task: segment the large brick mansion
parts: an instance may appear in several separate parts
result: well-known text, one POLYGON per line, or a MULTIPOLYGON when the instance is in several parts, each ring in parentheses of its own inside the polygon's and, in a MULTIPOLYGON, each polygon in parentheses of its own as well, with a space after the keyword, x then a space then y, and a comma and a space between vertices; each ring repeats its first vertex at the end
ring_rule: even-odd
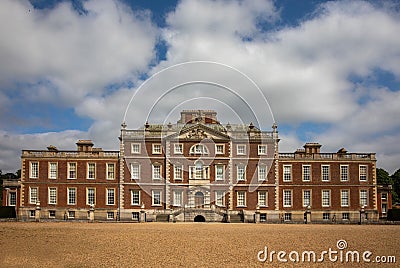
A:
POLYGON ((385 193, 379 193, 376 181, 376 161, 374 153, 349 153, 344 148, 334 153, 321 153, 319 143, 305 143, 304 148, 291 153, 279 153, 277 126, 273 126, 271 131, 260 130, 252 124, 221 124, 217 119, 216 112, 209 110, 184 110, 176 124, 158 125, 146 123, 143 128, 131 130, 123 123, 121 130, 119 151, 105 151, 100 148, 94 148, 91 140, 81 140, 77 142, 77 151, 62 151, 51 145, 45 150, 23 150, 21 179, 19 183, 5 188, 3 203, 16 205, 19 220, 90 220, 113 221, 208 221, 231 222, 343 222, 376 221, 386 208, 385 193))

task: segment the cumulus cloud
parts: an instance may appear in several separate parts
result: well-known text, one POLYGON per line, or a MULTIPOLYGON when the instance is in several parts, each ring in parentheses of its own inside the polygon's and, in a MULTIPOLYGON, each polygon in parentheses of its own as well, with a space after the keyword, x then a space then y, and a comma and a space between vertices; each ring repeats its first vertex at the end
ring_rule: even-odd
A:
POLYGON ((78 139, 83 139, 87 138, 87 133, 79 131, 70 130, 66 131, 36 134, 18 134, 0 131, 0 137, 1 141, 0 146, 0 169, 4 172, 15 172, 16 170, 21 168, 21 163, 20 158, 22 149, 42 150, 46 150, 47 146, 54 145, 59 149, 66 150, 76 150, 75 144, 78 139))
POLYGON ((147 70, 149 62, 153 59, 157 32, 146 13, 133 11, 128 7, 117 1, 92 0, 83 2, 85 14, 78 13, 69 2, 62 2, 51 9, 37 10, 27 1, 15 1, 5 0, 0 2, 0 32, 2 39, 0 46, 0 58, 2 63, 0 67, 0 83, 3 89, 8 88, 20 90, 26 86, 25 90, 35 90, 32 86, 41 81, 47 81, 54 85, 43 92, 36 88, 35 92, 45 93, 62 103, 66 102, 70 105, 89 95, 100 95, 106 93, 105 86, 129 79, 134 79, 138 74, 147 70))
MULTIPOLYGON (((140 83, 138 73, 150 76, 168 66, 191 60, 204 60, 215 61, 230 65, 244 72, 258 84, 271 105, 277 123, 290 125, 292 130, 281 134, 280 150, 291 152, 308 141, 320 141, 324 151, 332 152, 344 146, 351 151, 378 152, 379 164, 394 172, 400 152, 393 144, 399 137, 399 89, 380 85, 379 77, 373 84, 360 85, 351 78, 362 80, 375 75, 377 70, 384 70, 400 80, 400 40, 397 36, 400 31, 399 13, 389 5, 360 1, 339 1, 320 4, 313 13, 303 18, 298 25, 275 27, 281 22, 280 13, 272 1, 238 1, 180 0, 175 9, 166 15, 166 26, 158 29, 151 23, 149 13, 133 11, 117 1, 83 1, 87 13, 79 14, 67 3, 63 3, 50 10, 34 10, 28 1, 6 1, 0 2, 0 29, 4 42, 0 43, 0 58, 4 64, 0 65, 0 111, 12 106, 14 100, 9 92, 17 87, 22 97, 41 102, 57 100, 74 109, 78 116, 91 118, 93 123, 86 133, 77 133, 93 139, 99 146, 117 149, 118 130, 127 104, 140 83), (166 43, 166 61, 155 62, 154 51, 158 38, 166 43), (306 141, 298 135, 303 123, 324 124, 323 130, 308 130, 306 141), (117 86, 129 80, 135 87, 117 86)), ((178 108, 185 107, 183 100, 197 96, 196 90, 183 92, 179 98, 166 98, 163 104, 171 108, 158 110, 161 117, 178 108)), ((128 115, 133 122, 127 126, 138 127, 144 123, 148 110, 142 111, 145 103, 137 102, 128 115)), ((252 90, 233 78, 230 85, 239 87, 239 94, 255 98, 252 90)), ((161 92, 148 87, 142 99, 156 99, 161 92)), ((165 78, 156 85, 166 87, 173 82, 165 78)), ((226 100, 227 106, 235 107, 235 102, 226 100)), ((196 79, 193 71, 184 76, 196 79)), ((210 99, 204 98, 205 107, 209 107, 210 99)), ((224 119, 231 120, 223 110, 224 119)), ((34 142, 33 136, 26 136, 34 142)), ((77 138, 74 132, 71 139, 77 138)))
MULTIPOLYGON (((375 6, 370 3, 361 1, 343 2, 330 2, 320 5, 311 18, 306 19, 297 26, 266 32, 258 29, 255 20, 249 19, 242 24, 251 39, 238 38, 237 33, 242 31, 240 16, 229 17, 229 29, 220 28, 224 35, 220 33, 218 27, 211 27, 216 19, 206 17, 202 22, 202 11, 212 9, 212 14, 225 13, 219 6, 222 2, 210 2, 184 1, 177 9, 168 16, 169 27, 163 33, 169 45, 168 63, 174 62, 178 59, 200 59, 204 58, 231 64, 253 77, 263 90, 273 108, 274 113, 279 123, 298 125, 307 122, 329 124, 328 130, 322 133, 318 132, 309 135, 327 144, 326 149, 334 152, 343 145, 356 150, 368 150, 372 141, 375 145, 373 151, 380 152, 386 150, 385 146, 379 144, 379 131, 389 131, 388 138, 400 129, 398 122, 397 93, 389 90, 373 89, 362 89, 355 83, 349 77, 356 75, 362 79, 373 74, 375 69, 387 70, 399 79, 400 41, 395 33, 400 32, 399 16, 384 6, 375 6), (191 21, 190 16, 196 14, 196 22, 191 21), (360 103, 361 98, 368 100, 360 103)), ((295 150, 303 141, 289 133, 284 133, 280 148, 295 150)), ((239 6, 237 2, 231 4, 230 8, 238 8, 245 14, 252 14, 251 7, 244 5, 239 6)), ((268 11, 262 14, 272 17, 274 9, 258 9, 268 11)))

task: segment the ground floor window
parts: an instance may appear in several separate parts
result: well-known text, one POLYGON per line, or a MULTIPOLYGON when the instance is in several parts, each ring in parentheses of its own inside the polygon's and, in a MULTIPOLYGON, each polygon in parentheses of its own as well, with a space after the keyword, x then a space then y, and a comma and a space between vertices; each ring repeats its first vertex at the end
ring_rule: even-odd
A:
POLYGON ((342 213, 342 220, 349 220, 349 213, 342 213))
POLYGON ((292 213, 285 213, 284 216, 284 220, 287 221, 291 221, 292 219, 292 213))
POLYGON ((237 205, 238 207, 242 207, 246 206, 246 192, 242 191, 238 191, 237 194, 237 205))
POLYGON ((175 190, 173 193, 173 204, 174 206, 178 206, 178 207, 182 206, 182 199, 183 199, 182 197, 183 195, 181 190, 175 190))
POLYGON ((132 220, 139 221, 139 212, 132 212, 132 220))
POLYGON ((152 193, 152 205, 155 206, 160 206, 161 204, 161 191, 159 190, 153 190, 152 193))
POLYGON ((382 204, 382 214, 386 214, 387 210, 387 204, 382 204))
POLYGON ((107 212, 107 219, 114 219, 114 212, 107 212))
POLYGON ((265 191, 262 191, 258 192, 258 205, 261 207, 266 207, 267 205, 267 192, 265 191))
POLYGON ((75 211, 68 211, 68 218, 75 218, 75 211))
POLYGON ((216 205, 221 207, 225 205, 224 199, 225 193, 222 191, 216 191, 216 199, 215 203, 216 205))
POLYGON ((56 211, 54 210, 50 210, 49 213, 49 218, 55 218, 56 214, 56 211))
POLYGON ((330 213, 323 213, 323 220, 329 220, 330 218, 330 213))
POLYGON ((35 217, 35 210, 30 210, 29 212, 29 216, 32 218, 35 217))
POLYGON ((283 193, 283 206, 286 207, 291 207, 292 205, 292 191, 290 190, 284 190, 283 193))
POLYGON ((267 214, 265 213, 261 213, 260 216, 260 222, 266 222, 267 216, 267 214))
POLYGON ((16 196, 17 196, 16 192, 9 192, 9 196, 8 203, 9 206, 16 206, 16 202, 17 198, 16 196))

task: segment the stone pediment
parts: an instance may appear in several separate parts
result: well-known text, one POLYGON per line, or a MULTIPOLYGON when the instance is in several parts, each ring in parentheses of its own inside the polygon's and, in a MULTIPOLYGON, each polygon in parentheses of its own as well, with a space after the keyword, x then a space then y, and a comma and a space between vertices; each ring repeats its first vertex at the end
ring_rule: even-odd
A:
POLYGON ((230 138, 228 135, 223 132, 216 130, 213 129, 202 124, 194 124, 196 125, 188 126, 184 126, 179 133, 175 133, 166 138, 177 139, 190 139, 194 140, 213 139, 211 140, 218 139, 229 140, 230 138))

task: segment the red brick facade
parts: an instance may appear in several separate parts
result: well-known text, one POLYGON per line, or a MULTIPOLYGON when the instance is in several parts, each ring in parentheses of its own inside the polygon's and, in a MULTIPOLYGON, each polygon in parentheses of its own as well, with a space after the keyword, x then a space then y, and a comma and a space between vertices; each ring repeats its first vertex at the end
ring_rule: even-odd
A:
POLYGON ((377 196, 375 153, 349 153, 343 149, 335 153, 320 153, 320 144, 306 143, 304 150, 298 150, 294 153, 278 153, 278 133, 274 124, 272 131, 261 131, 251 123, 247 125, 223 125, 218 122, 215 111, 186 110, 181 113, 181 117, 176 124, 160 125, 145 124, 143 128, 131 131, 122 125, 119 151, 105 151, 94 148, 91 141, 78 141, 78 151, 59 151, 54 147, 49 147, 47 151, 22 150, 21 190, 18 197, 19 217, 24 220, 60 219, 142 221, 168 220, 173 221, 192 221, 196 218, 207 221, 220 221, 271 222, 290 221, 301 222, 305 220, 315 222, 343 221, 348 222, 378 220, 378 209, 383 207, 382 198, 377 196))
POLYGON ((19 217, 25 220, 38 218, 36 210, 40 210, 40 218, 49 219, 87 219, 87 213, 91 207, 97 211, 100 218, 116 219, 118 203, 119 155, 118 151, 106 151, 96 148, 92 148, 93 144, 89 141, 78 141, 78 151, 59 151, 53 147, 49 147, 48 151, 41 151, 23 150, 22 155, 21 184, 19 217))

